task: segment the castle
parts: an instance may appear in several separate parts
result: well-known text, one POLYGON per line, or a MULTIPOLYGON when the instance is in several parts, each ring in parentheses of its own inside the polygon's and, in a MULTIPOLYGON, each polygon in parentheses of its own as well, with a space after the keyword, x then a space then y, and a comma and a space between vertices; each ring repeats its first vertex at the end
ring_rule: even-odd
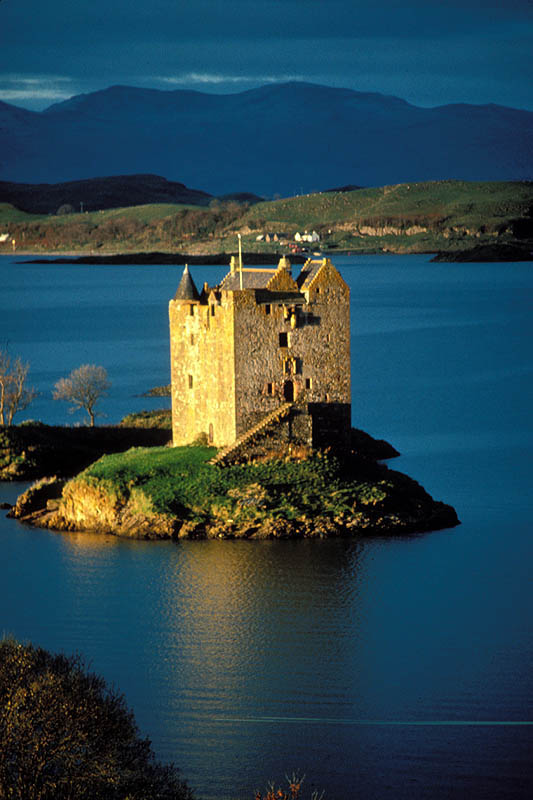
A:
POLYGON ((345 447, 349 441, 351 425, 349 288, 329 259, 307 260, 297 277, 293 277, 290 261, 283 256, 276 268, 239 268, 234 258, 229 272, 217 287, 205 284, 199 293, 186 266, 174 298, 169 302, 171 362, 173 445, 188 444, 204 434, 210 444, 224 449, 224 454, 253 439, 254 434, 268 433, 269 439, 308 445, 312 447, 345 447))

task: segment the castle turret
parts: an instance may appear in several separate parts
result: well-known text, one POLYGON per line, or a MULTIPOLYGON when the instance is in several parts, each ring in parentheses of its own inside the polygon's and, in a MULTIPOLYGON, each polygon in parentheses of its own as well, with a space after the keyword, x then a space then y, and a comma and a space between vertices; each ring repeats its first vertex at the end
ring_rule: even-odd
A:
POLYGON ((188 268, 186 263, 179 286, 174 296, 174 300, 186 300, 196 301, 200 300, 198 292, 188 268))

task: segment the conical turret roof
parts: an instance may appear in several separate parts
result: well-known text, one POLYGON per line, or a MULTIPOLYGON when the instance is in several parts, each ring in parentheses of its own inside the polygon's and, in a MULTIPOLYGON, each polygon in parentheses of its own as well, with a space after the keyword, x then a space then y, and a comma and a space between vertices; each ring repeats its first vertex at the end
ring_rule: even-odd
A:
POLYGON ((174 298, 174 300, 188 300, 197 301, 200 299, 199 294, 192 278, 189 272, 188 265, 186 265, 184 269, 182 277, 174 298))

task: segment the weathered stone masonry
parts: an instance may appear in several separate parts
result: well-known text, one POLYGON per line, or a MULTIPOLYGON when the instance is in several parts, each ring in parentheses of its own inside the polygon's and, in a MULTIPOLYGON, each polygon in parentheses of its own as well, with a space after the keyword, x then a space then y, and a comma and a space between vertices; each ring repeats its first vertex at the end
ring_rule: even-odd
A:
POLYGON ((221 447, 230 444, 280 405, 288 401, 294 404, 277 435, 295 442, 321 447, 348 443, 350 428, 350 351, 349 288, 329 259, 306 262, 297 278, 292 278, 290 262, 283 257, 276 269, 232 269, 217 287, 209 287, 206 283, 200 295, 186 267, 175 297, 169 304, 170 323, 173 436, 174 445, 188 444, 203 433, 213 445, 221 447))

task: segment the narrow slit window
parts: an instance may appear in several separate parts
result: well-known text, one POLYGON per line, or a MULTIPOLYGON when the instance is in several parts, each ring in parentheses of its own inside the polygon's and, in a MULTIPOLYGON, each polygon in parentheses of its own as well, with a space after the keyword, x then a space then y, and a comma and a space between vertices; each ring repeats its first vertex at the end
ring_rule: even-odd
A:
POLYGON ((194 316, 194 306, 192 304, 189 306, 190 310, 190 316, 194 316))
POLYGON ((267 383, 266 386, 266 394, 272 396, 274 393, 274 384, 272 383, 267 383))
POLYGON ((305 388, 309 390, 310 389, 312 388, 312 379, 310 378, 306 378, 305 381, 305 388))
POLYGON ((193 387, 193 376, 189 374, 188 377, 188 383, 189 389, 192 389, 193 387))
POLYGON ((193 345, 194 345, 195 341, 193 332, 192 334, 191 332, 190 339, 190 344, 193 345))
POLYGON ((215 305, 213 304, 212 303, 210 307, 211 311, 211 316, 215 316, 215 305))
POLYGON ((288 347, 288 333, 286 332, 282 332, 280 333, 279 334, 279 346, 282 347, 288 347))
POLYGON ((270 315, 271 313, 271 306, 270 304, 266 304, 265 307, 265 313, 266 315, 270 315))

